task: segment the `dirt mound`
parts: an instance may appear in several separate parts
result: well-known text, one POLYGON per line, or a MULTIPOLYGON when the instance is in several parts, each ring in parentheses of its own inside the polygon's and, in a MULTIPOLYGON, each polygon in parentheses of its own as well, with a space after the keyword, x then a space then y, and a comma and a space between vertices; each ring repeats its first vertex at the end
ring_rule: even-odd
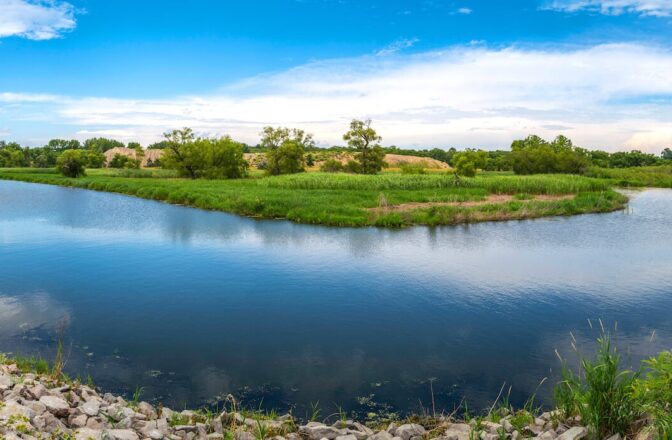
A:
POLYGON ((425 168, 436 169, 448 169, 451 167, 444 162, 428 157, 412 156, 392 154, 385 154, 385 160, 390 168, 394 168, 398 167, 403 163, 417 165, 422 164, 425 168))

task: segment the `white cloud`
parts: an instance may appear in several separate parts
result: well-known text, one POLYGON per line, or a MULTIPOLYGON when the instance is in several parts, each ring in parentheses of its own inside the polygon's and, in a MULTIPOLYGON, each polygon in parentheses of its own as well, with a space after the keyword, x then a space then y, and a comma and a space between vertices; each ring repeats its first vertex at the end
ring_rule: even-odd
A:
POLYGON ((467 7, 462 7, 457 10, 458 15, 459 14, 468 15, 472 13, 473 12, 472 9, 471 9, 467 7))
POLYGON ((0 112, 3 100, 9 101, 0 117, 0 126, 7 126, 18 132, 11 121, 20 121, 34 130, 42 124, 74 127, 82 139, 96 133, 148 142, 159 140, 162 131, 187 125, 204 134, 230 134, 246 142, 257 143, 259 130, 265 125, 284 125, 304 128, 312 132, 323 145, 341 143, 341 136, 351 118, 371 117, 387 145, 414 146, 507 147, 513 139, 535 133, 550 137, 562 132, 583 146, 612 149, 641 148, 656 152, 672 144, 672 75, 672 50, 636 44, 612 44, 575 49, 532 49, 516 48, 492 49, 481 46, 455 47, 428 53, 409 55, 372 56, 316 62, 279 73, 251 78, 228 86, 209 96, 187 96, 164 99, 117 99, 101 97, 73 98, 42 95, 0 94, 0 112))
POLYGON ((76 25, 74 7, 69 3, 57 0, 0 0, 0 38, 11 36, 16 36, 34 40, 47 40, 60 37, 63 33, 74 29, 76 25))
POLYGON ((404 39, 399 39, 382 49, 376 52, 376 56, 386 56, 395 54, 403 50, 411 47, 417 43, 420 40, 416 38, 407 39, 403 38, 404 39))
POLYGON ((632 13, 646 16, 667 17, 672 16, 672 0, 556 0, 548 5, 548 9, 558 10, 568 12, 575 12, 585 10, 610 15, 618 15, 626 13, 632 13))

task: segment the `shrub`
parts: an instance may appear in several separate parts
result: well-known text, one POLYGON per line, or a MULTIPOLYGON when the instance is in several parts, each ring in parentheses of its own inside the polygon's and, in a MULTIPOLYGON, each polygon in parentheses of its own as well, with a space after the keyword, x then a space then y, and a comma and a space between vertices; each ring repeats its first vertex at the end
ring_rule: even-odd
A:
POLYGON ((330 158, 326 160, 325 160, 319 169, 323 172, 331 172, 331 173, 344 171, 344 167, 342 163, 336 159, 330 158))
POLYGON ((85 164, 86 162, 81 150, 64 150, 57 159, 56 167, 59 172, 65 176, 75 178, 85 175, 85 164))
POLYGON ((409 163, 403 162, 398 165, 402 174, 427 174, 426 168, 427 164, 425 162, 417 163, 409 163))
POLYGON ((301 143, 291 139, 285 141, 277 148, 271 149, 267 154, 267 173, 271 175, 290 174, 299 173, 305 171, 304 148, 301 143))

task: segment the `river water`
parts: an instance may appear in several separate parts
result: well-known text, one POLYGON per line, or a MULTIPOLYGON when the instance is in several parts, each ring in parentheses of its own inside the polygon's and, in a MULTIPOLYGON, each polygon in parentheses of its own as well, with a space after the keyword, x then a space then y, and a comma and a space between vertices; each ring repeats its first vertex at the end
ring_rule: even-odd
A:
POLYGON ((59 337, 65 341, 68 373, 89 376, 106 390, 129 393, 143 385, 146 399, 158 399, 174 407, 201 405, 232 392, 247 405, 301 411, 310 403, 319 401, 324 415, 334 412, 337 405, 356 412, 417 410, 431 406, 430 381, 437 411, 453 409, 464 397, 472 408, 486 407, 503 387, 514 403, 521 404, 546 376, 550 378, 538 389, 539 403, 549 403, 559 364, 555 349, 575 363, 570 346, 572 331, 583 351, 590 354, 601 323, 615 335, 627 365, 672 345, 672 190, 650 190, 634 193, 626 212, 436 228, 416 227, 402 230, 332 228, 244 218, 112 194, 2 180, 0 184, 0 351, 52 357, 59 337))

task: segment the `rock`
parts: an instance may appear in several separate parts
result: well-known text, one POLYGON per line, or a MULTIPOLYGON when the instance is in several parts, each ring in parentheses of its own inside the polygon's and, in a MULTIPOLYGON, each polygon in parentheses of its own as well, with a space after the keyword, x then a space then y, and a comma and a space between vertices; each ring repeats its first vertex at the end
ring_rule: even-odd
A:
POLYGON ((82 414, 78 415, 70 416, 68 422, 71 428, 82 428, 86 426, 87 420, 88 418, 86 414, 82 414))
POLYGON ((556 431, 546 431, 542 433, 537 437, 540 440, 554 440, 558 435, 554 432, 556 431))
POLYGON ((138 410, 137 411, 141 414, 145 415, 148 419, 152 420, 157 418, 158 417, 156 412, 153 406, 150 404, 146 402, 140 402, 138 406, 138 410))
POLYGON ((498 440, 499 438, 499 436, 495 434, 491 434, 484 431, 480 433, 480 436, 481 440, 498 440))
POLYGON ((343 435, 335 437, 335 440, 359 440, 354 435, 350 434, 346 435, 343 435))
POLYGON ((11 376, 7 374, 1 373, 0 374, 0 391, 4 391, 9 389, 10 387, 11 389, 12 383, 11 376))
POLYGON ((396 430, 395 435, 402 438, 404 440, 410 440, 411 437, 416 436, 423 436, 426 432, 424 428, 420 425, 416 424, 405 424, 400 426, 396 430))
POLYGON ((449 425, 449 430, 468 433, 471 432, 471 426, 467 424, 463 423, 454 423, 449 425))
POLYGON ((556 438, 559 440, 579 440, 587 436, 588 432, 586 428, 582 427, 573 427, 556 438))
POLYGON ((393 422, 391 422, 388 426, 386 431, 392 435, 396 435, 397 424, 393 422))
POLYGON ((656 431, 650 428, 646 428, 639 432, 635 438, 635 440, 652 440, 656 439, 656 431))
POLYGON ((482 424, 483 427, 487 433, 497 435, 498 431, 499 430, 503 428, 503 426, 497 423, 492 422, 488 421, 483 421, 482 424))
POLYGON ((223 434, 223 427, 222 422, 220 418, 216 418, 212 420, 211 425, 212 429, 214 433, 223 434))
POLYGON ((607 439, 608 440, 622 440, 621 434, 617 433, 607 439))
POLYGON ((75 440, 102 440, 102 432, 101 430, 86 428, 81 428, 75 431, 75 440))
POLYGON ((508 419, 504 419, 502 422, 502 426, 507 433, 510 433, 514 431, 514 428, 510 421, 508 419))
POLYGON ((99 401, 94 399, 90 399, 80 406, 80 410, 85 414, 89 416, 97 416, 99 412, 100 408, 100 403, 99 401))
POLYGON ((523 437, 521 433, 520 435, 520 432, 516 430, 514 430, 511 434, 511 439, 514 440, 521 440, 523 437))
POLYGON ((234 440, 257 440, 255 436, 252 434, 248 432, 241 430, 237 430, 234 436, 234 440))
POLYGON ((215 433, 208 434, 207 437, 208 440, 223 440, 224 437, 222 433, 215 433))
POLYGON ((178 425, 174 427, 175 432, 176 431, 192 432, 196 432, 197 431, 197 427, 192 425, 178 425))
POLYGON ((147 434, 147 436, 153 440, 159 440, 163 439, 164 435, 160 430, 156 429, 151 429, 147 434))
POLYGON ((471 440, 471 436, 469 432, 460 431, 456 430, 448 429, 442 438, 446 440, 471 440))
POLYGON ((65 425, 61 422, 51 413, 46 412, 42 415, 33 418, 33 424, 38 430, 50 433, 58 431, 65 431, 66 429, 65 425))
POLYGON ((341 430, 337 429, 333 427, 329 427, 323 424, 315 422, 309 422, 308 424, 300 427, 299 430, 299 434, 307 437, 311 440, 320 440, 324 438, 329 440, 333 440, 342 434, 341 430))
POLYGON ((102 420, 98 417, 89 417, 87 421, 86 427, 92 429, 97 430, 101 430, 105 428, 105 426, 102 420))
POLYGON ((32 387, 28 389, 27 388, 27 393, 31 396, 32 400, 39 400, 40 398, 49 394, 49 392, 45 386, 39 383, 32 387))
POLYGON ((31 401, 26 403, 26 406, 32 410, 35 414, 35 415, 39 415, 43 414, 46 410, 46 406, 43 404, 37 401, 31 401))
POLYGON ((4 405, 0 405, 0 419, 7 419, 13 416, 21 416, 30 419, 34 417, 35 413, 33 410, 14 401, 4 401, 4 405))
POLYGON ((67 416, 70 409, 69 405, 66 401, 61 398, 53 396, 44 396, 39 399, 39 402, 43 404, 49 412, 53 414, 58 417, 63 417, 67 416))
POLYGON ((377 433, 376 433, 369 437, 370 440, 392 440, 393 438, 392 434, 386 431, 381 431, 377 433))
POLYGON ((106 431, 116 440, 140 440, 138 435, 132 430, 128 429, 113 429, 106 431))

